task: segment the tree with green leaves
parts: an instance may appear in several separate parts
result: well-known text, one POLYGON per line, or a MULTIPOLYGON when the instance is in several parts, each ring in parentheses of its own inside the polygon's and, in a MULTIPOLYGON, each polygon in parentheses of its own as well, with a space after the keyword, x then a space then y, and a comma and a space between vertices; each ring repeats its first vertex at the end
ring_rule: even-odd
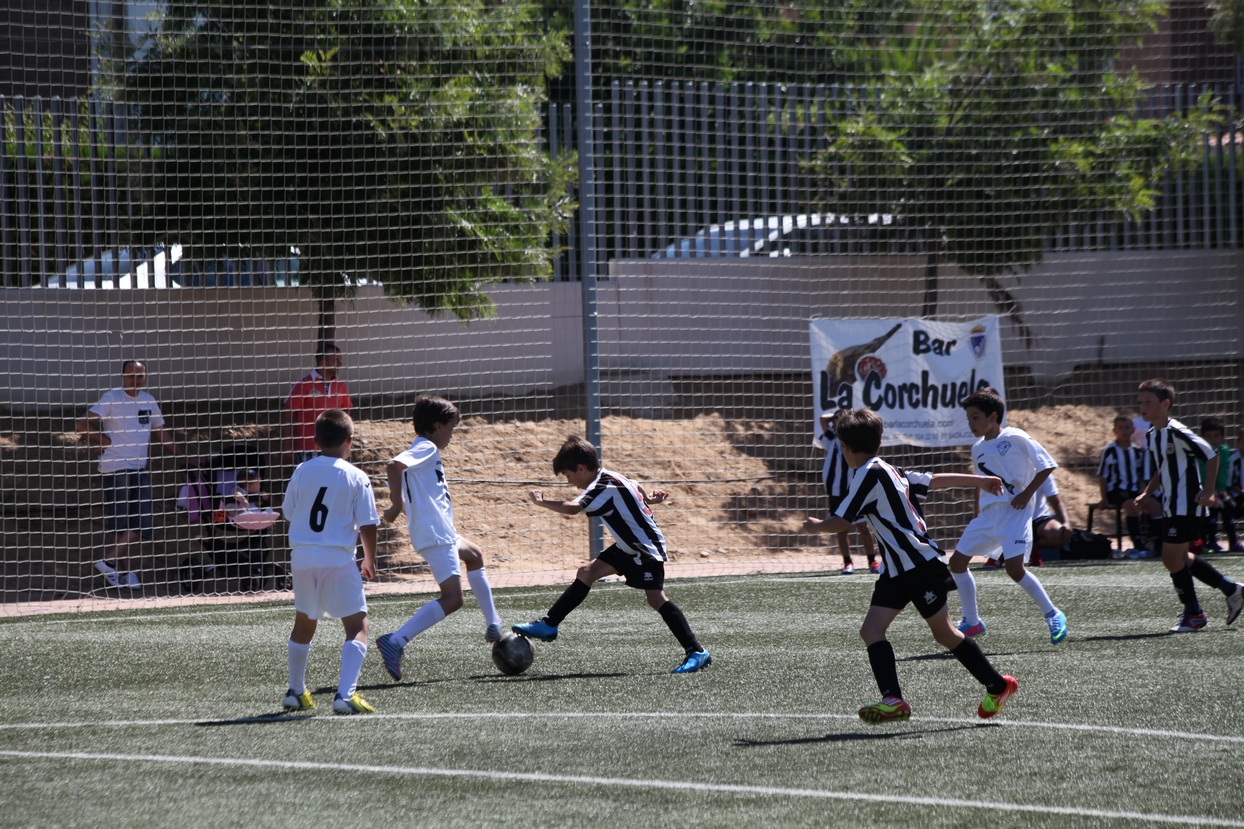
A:
MULTIPOLYGON (((1021 274, 1042 260, 1044 244, 1057 232, 1078 221, 1097 221, 1102 215, 1137 218, 1152 207, 1167 172, 1193 163, 1201 152, 1200 141, 1217 114, 1208 97, 1163 119, 1138 114, 1143 88, 1137 76, 1113 69, 1123 44, 1152 28, 1163 7, 1149 0, 1117 0, 1084 4, 1073 0, 926 0, 908 3, 890 27, 894 35, 873 62, 878 70, 850 111, 829 124, 828 146, 808 167, 824 189, 817 209, 842 215, 884 214, 895 218, 888 232, 904 231, 922 244, 927 260, 923 316, 937 314, 939 268, 952 264, 980 278, 993 303, 1010 319, 1029 346, 1032 339, 1017 301, 998 278, 1006 274, 1021 274)), ((866 66, 871 45, 862 44, 854 63, 866 66)))
POLYGON ((1211 0, 1207 4, 1211 12, 1210 29, 1218 43, 1234 50, 1237 55, 1244 55, 1244 0, 1211 0))
POLYGON ((466 319, 488 316, 493 307, 484 290, 499 280, 538 280, 552 273, 549 234, 565 225, 574 157, 551 161, 538 140, 546 83, 569 57, 565 35, 543 26, 538 5, 477 0, 310 0, 294 3, 227 0, 169 0, 156 33, 113 84, 131 114, 130 133, 147 144, 125 166, 136 202, 130 230, 143 238, 180 242, 189 258, 279 258, 298 248, 301 279, 325 299, 345 295, 362 280, 380 281, 389 298, 466 319))

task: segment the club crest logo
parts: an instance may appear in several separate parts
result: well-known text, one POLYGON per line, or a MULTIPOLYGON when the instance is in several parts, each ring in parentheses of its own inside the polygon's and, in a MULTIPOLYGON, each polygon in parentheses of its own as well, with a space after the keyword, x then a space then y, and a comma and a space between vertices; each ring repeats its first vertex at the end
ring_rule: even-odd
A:
POLYGON ((1000 456, 1004 456, 1008 453, 1012 446, 1011 441, 1003 441, 997 444, 997 450, 1000 456))
POLYGON ((974 355, 978 360, 985 354, 987 344, 986 329, 984 325, 976 325, 970 330, 969 344, 974 355))

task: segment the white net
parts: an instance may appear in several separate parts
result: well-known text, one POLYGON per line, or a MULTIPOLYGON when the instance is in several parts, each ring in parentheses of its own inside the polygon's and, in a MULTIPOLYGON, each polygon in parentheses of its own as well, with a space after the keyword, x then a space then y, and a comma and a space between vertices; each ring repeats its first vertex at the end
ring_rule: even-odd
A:
MULTIPOLYGON (((841 565, 823 538, 798 533, 803 516, 825 511, 808 320, 999 318, 1010 416, 1056 455, 1064 503, 1077 527, 1098 490, 1093 473, 1116 411, 1130 413, 1140 380, 1163 375, 1177 384, 1176 416, 1195 427, 1208 415, 1241 427, 1239 245, 1244 236, 1234 59, 1209 40, 1205 14, 1147 18, 1148 6, 1040 12, 1027 3, 809 3, 687 6, 632 0, 593 4, 591 145, 580 146, 567 5, 305 1, 276 8, 225 0, 152 4, 114 0, 82 14, 10 13, 0 186, 5 372, 0 375, 0 531, 3 542, 3 613, 284 590, 289 556, 281 524, 249 530, 226 507, 241 482, 278 505, 294 459, 286 398, 330 342, 339 348, 358 435, 355 457, 387 505, 384 464, 411 442, 410 405, 419 393, 444 394, 465 417, 444 458, 460 532, 480 542, 495 583, 558 582, 590 553, 586 520, 567 521, 526 502, 529 488, 571 498, 550 467, 561 440, 599 420, 606 466, 672 495, 657 513, 678 573, 841 565), (154 440, 150 448, 151 528, 119 552, 98 452, 74 426, 121 378, 124 360, 142 360, 175 452, 154 440), (575 161, 583 156, 594 178, 594 201, 576 209, 575 161), (120 588, 94 566, 119 555, 120 588), (583 272, 599 313, 585 326, 583 272), (584 259, 583 230, 595 241, 595 260, 584 259)), ((402 521, 381 531, 380 589, 432 589, 402 521)), ((938 471, 965 470, 964 449, 896 446, 884 452, 899 465, 938 471)), ((971 507, 958 491, 931 501, 935 538, 952 547, 971 507)))

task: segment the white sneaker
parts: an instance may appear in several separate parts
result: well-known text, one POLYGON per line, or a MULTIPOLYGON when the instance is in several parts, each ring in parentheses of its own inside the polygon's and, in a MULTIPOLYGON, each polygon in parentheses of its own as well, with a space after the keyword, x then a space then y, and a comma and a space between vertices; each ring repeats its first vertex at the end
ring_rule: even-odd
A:
POLYGON ((141 584, 136 572, 130 570, 126 575, 123 581, 118 585, 131 589, 141 589, 141 584))
POLYGON ((97 560, 94 564, 95 569, 103 575, 108 586, 116 587, 119 586, 118 572, 115 567, 111 566, 104 560, 97 560))

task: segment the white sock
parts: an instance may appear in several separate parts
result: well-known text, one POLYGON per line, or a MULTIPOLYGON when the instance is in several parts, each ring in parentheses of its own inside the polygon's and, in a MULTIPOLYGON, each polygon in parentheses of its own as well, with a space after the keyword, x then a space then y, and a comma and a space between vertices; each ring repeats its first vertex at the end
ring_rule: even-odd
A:
POLYGON ((467 571, 468 581, 485 619, 486 625, 501 625, 502 621, 496 609, 492 594, 491 587, 484 568, 467 571))
POLYGON ((393 634, 392 638, 398 645, 403 647, 412 639, 445 618, 445 613, 439 601, 433 600, 425 604, 393 634))
POLYGON ((1030 572, 1026 571, 1024 578, 1017 583, 1040 608, 1043 614, 1047 615, 1055 611, 1055 607, 1052 603, 1042 585, 1030 572))
POLYGON ((338 689, 338 693, 343 699, 347 699, 355 693, 358 680, 367 650, 367 643, 355 640, 347 640, 343 645, 341 653, 341 670, 338 689))
POLYGON ((300 694, 306 690, 305 674, 309 655, 310 643, 302 644, 296 643, 291 640, 287 644, 287 655, 289 679, 288 688, 296 694, 300 694))
POLYGON ((970 625, 979 624, 980 620, 978 611, 975 579, 969 570, 959 574, 952 571, 952 576, 955 582, 961 601, 963 619, 970 625))

